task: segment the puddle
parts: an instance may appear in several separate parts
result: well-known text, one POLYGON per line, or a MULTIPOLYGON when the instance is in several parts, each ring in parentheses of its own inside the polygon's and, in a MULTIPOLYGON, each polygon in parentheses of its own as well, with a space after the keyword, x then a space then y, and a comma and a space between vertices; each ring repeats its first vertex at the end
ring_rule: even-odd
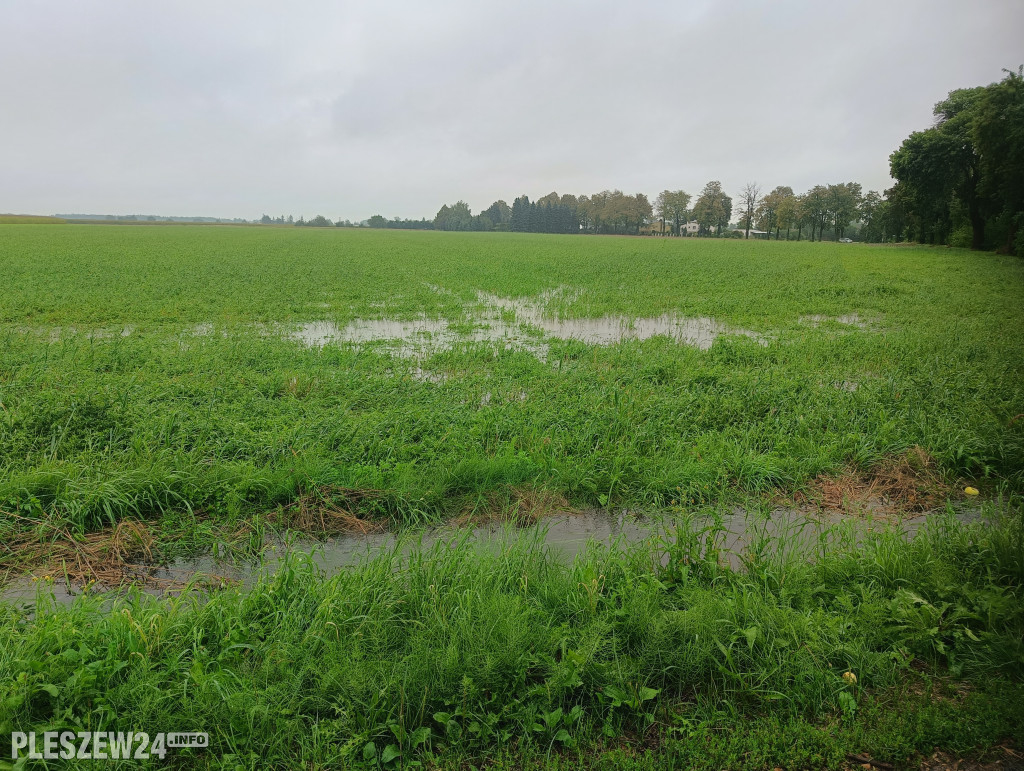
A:
POLYGON ((185 334, 197 337, 206 337, 211 335, 214 330, 214 326, 212 322, 204 322, 195 324, 185 330, 185 334))
POLYGON ((731 334, 750 337, 763 345, 768 344, 761 336, 751 331, 733 328, 709 318, 682 318, 665 314, 659 317, 631 319, 623 317, 608 317, 592 319, 540 320, 530 323, 541 328, 550 336, 564 340, 575 340, 594 345, 610 345, 626 340, 646 340, 656 336, 667 336, 680 343, 690 345, 702 350, 709 350, 718 336, 731 334))
POLYGON ((667 336, 679 342, 707 351, 718 336, 729 334, 746 336, 766 345, 763 336, 749 330, 735 328, 707 317, 685 317, 669 314, 646 318, 632 318, 619 315, 594 318, 563 318, 550 315, 545 310, 546 301, 561 297, 572 300, 580 295, 554 291, 541 294, 541 302, 504 298, 488 293, 477 293, 480 300, 488 306, 513 313, 518 323, 527 324, 542 331, 546 336, 562 340, 575 340, 594 345, 610 345, 626 340, 645 340, 655 336, 667 336))
POLYGON ((854 313, 837 316, 830 316, 813 314, 799 317, 799 322, 804 323, 808 323, 816 327, 824 323, 832 322, 864 329, 868 328, 868 323, 857 314, 854 313))
POLYGON ((548 345, 527 336, 517 327, 497 320, 477 320, 488 325, 476 327, 466 332, 446 320, 422 317, 404 321, 384 319, 369 320, 358 319, 341 326, 329 321, 308 322, 283 332, 286 337, 309 347, 321 347, 331 344, 352 344, 359 346, 371 343, 382 343, 386 350, 394 355, 407 358, 419 358, 427 354, 452 349, 467 343, 497 343, 505 349, 529 351, 543 361, 547 359, 548 345))
POLYGON ((117 327, 105 327, 82 331, 73 326, 63 327, 59 326, 15 327, 14 331, 20 334, 33 335, 45 337, 49 343, 58 343, 75 337, 81 334, 85 339, 94 340, 102 340, 120 337, 125 338, 130 336, 136 332, 136 325, 124 325, 117 327))
POLYGON ((311 322, 300 325, 289 337, 311 347, 319 347, 334 342, 343 342, 363 343, 381 340, 400 340, 414 342, 449 333, 449 327, 447 321, 422 318, 414 321, 370 320, 356 320, 340 328, 332 322, 327 321, 311 322))
MULTIPOLYGON (((529 397, 528 391, 521 389, 505 395, 499 395, 498 401, 502 401, 505 403, 511 403, 517 401, 521 403, 527 401, 529 397)), ((495 398, 491 391, 487 391, 481 396, 479 404, 482 408, 490 405, 495 402, 495 398)))
POLYGON ((136 329, 134 325, 126 325, 119 329, 115 328, 97 329, 86 333, 86 337, 90 339, 108 339, 116 337, 127 337, 133 334, 136 329))
POLYGON ((483 310, 472 312, 467 323, 458 323, 422 316, 412 320, 372 319, 356 319, 342 326, 328 320, 312 321, 290 327, 277 327, 277 333, 310 347, 321 347, 331 344, 353 344, 357 346, 380 342, 396 356, 415 357, 469 343, 495 343, 506 349, 527 351, 546 362, 550 340, 574 340, 593 345, 610 345, 629 340, 645 340, 657 336, 666 336, 680 343, 708 351, 720 335, 745 335, 763 345, 768 344, 764 337, 753 331, 732 327, 707 317, 692 318, 668 314, 647 318, 608 316, 597 318, 563 318, 548 314, 546 304, 555 299, 574 299, 580 295, 560 288, 543 292, 537 300, 512 299, 482 292, 477 295, 483 310))
MULTIPOLYGON (((193 579, 200 589, 230 585, 251 586, 264 574, 275 574, 289 552, 307 554, 326 577, 357 565, 385 551, 397 550, 403 559, 416 549, 467 538, 478 550, 502 551, 511 541, 524 540, 547 549, 558 560, 569 563, 592 543, 629 545, 656 538, 671 542, 680 520, 669 514, 638 516, 626 511, 595 510, 582 513, 552 516, 538 524, 519 529, 499 522, 469 527, 447 525, 414 533, 381 533, 341 535, 322 542, 306 538, 268 541, 262 561, 230 561, 208 556, 175 560, 163 565, 138 565, 131 575, 140 581, 139 591, 156 596, 181 593, 185 584, 193 579)), ((723 529, 719 535, 720 561, 733 569, 742 569, 744 556, 759 544, 785 543, 787 550, 812 557, 816 547, 848 537, 859 543, 871 532, 894 527, 912 538, 932 515, 924 514, 892 522, 884 518, 866 519, 824 514, 811 515, 795 509, 777 508, 764 517, 737 507, 721 517, 723 529)), ((0 594, 0 600, 23 606, 34 604, 40 585, 25 576, 9 584, 0 594)), ((48 585, 57 603, 68 605, 81 590, 56 583, 48 585)), ((715 520, 710 514, 694 518, 693 532, 703 533, 702 544, 707 542, 706 530, 715 520)), ((955 512, 961 522, 981 522, 980 509, 961 508, 955 512)))
POLYGON ((410 376, 415 380, 422 382, 428 382, 436 384, 442 384, 448 380, 448 375, 425 369, 418 366, 413 366, 409 371, 410 376))

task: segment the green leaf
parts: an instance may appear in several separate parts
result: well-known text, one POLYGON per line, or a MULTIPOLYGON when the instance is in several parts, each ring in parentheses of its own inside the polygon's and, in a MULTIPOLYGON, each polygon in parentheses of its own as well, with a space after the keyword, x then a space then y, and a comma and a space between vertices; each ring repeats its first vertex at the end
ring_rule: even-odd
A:
POLYGON ((560 707, 549 713, 544 714, 543 718, 548 727, 551 728, 558 724, 562 717, 563 712, 560 707))
POLYGON ((563 743, 567 743, 571 742, 571 737, 569 733, 565 729, 561 729, 555 734, 554 739, 555 740, 563 743))
POLYGON ((620 705, 629 699, 626 693, 620 689, 614 686, 609 686, 605 688, 605 693, 612 701, 612 706, 615 707, 622 706, 620 705))
POLYGON ((58 686, 51 684, 40 684, 39 688, 55 698, 59 695, 59 690, 58 686))
POLYGON ((375 759, 377 754, 377 748, 373 742, 369 742, 364 746, 363 755, 363 759, 369 761, 375 759))
POLYGON ((641 703, 654 698, 660 693, 660 689, 654 689, 646 687, 642 687, 640 690, 640 695, 639 700, 641 703))
POLYGON ((388 763, 401 756, 401 750, 395 744, 388 744, 385 748, 381 756, 381 763, 388 763))

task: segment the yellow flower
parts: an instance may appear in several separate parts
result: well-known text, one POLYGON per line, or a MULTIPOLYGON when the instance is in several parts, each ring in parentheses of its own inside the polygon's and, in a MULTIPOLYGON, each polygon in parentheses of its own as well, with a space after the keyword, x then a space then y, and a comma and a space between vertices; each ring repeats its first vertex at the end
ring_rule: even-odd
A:
POLYGON ((842 676, 844 681, 851 685, 856 684, 857 678, 855 674, 851 671, 846 671, 842 676))
POLYGON ((979 491, 975 488, 971 486, 969 486, 964 489, 964 493, 969 496, 975 496, 979 495, 979 491))

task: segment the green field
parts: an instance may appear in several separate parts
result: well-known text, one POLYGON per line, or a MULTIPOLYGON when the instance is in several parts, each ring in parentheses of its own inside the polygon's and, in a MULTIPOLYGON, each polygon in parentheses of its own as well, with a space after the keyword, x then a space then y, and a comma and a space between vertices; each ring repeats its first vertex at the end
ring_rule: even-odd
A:
POLYGON ((580 506, 608 500, 628 505, 710 501, 729 491, 793 490, 822 472, 853 464, 866 467, 920 445, 949 473, 983 485, 1020 490, 1024 465, 1024 383, 1023 267, 1019 260, 950 250, 799 243, 736 243, 690 240, 210 228, 62 227, 0 230, 0 267, 6 281, 0 312, 0 479, 0 503, 38 508, 81 531, 170 509, 236 517, 289 500, 308 483, 387 491, 387 514, 401 521, 439 518, 474 504, 490 491, 526 485, 553 489, 580 506), (391 356, 385 343, 308 348, 266 329, 321 320, 446 318, 471 337, 482 291, 508 298, 533 298, 559 286, 570 289, 547 310, 573 317, 655 317, 667 313, 709 318, 761 334, 767 344, 742 336, 722 336, 706 351, 661 337, 604 346, 554 339, 544 362, 529 351, 470 341, 417 358, 391 356), (808 323, 801 316, 839 317, 857 313, 867 328, 834 322, 808 323), (415 378, 424 369, 442 383, 415 378))
POLYGON ((991 753, 1006 738, 1023 744, 1024 556, 1020 497, 1024 490, 1024 264, 1020 259, 944 248, 823 243, 273 228, 8 225, 0 234, 0 523, 0 574, 54 571, 54 555, 145 527, 152 556, 209 549, 233 538, 258 548, 265 524, 310 528, 308 519, 288 519, 310 499, 332 514, 391 528, 557 507, 668 511, 679 523, 666 560, 659 544, 589 552, 567 565, 528 540, 491 555, 464 546, 391 554, 327 579, 300 558, 251 589, 167 599, 82 597, 67 609, 41 605, 39 614, 0 602, 0 733, 72 725, 77 730, 127 730, 153 724, 211 732, 212 750, 178 759, 202 767, 461 766, 465 764, 714 768, 834 768, 856 751, 911 767, 937 747, 955 754, 991 753), (889 532, 865 543, 849 537, 809 559, 762 544, 739 572, 722 568, 690 514, 739 503, 766 512, 776 501, 812 500, 824 480, 869 482, 895 467, 916 479, 931 508, 954 511, 967 484, 980 489, 989 525, 963 525, 948 512, 911 542, 889 532))

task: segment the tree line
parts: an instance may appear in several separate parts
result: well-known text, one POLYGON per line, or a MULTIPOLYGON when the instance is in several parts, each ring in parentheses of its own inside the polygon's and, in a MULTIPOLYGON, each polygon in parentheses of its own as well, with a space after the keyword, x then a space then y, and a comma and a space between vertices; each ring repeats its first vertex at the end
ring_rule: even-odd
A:
POLYGON ((406 220, 375 215, 364 223, 334 222, 319 214, 311 219, 263 216, 262 223, 318 227, 367 227, 381 229, 418 229, 449 231, 497 231, 576 234, 609 234, 718 237, 756 237, 792 240, 839 240, 855 222, 859 240, 875 241, 892 240, 899 229, 893 223, 891 206, 874 190, 862 196, 860 183, 850 182, 815 186, 800 196, 789 186, 779 186, 763 196, 757 183, 747 184, 735 198, 726 193, 718 180, 708 182, 695 198, 684 190, 663 190, 652 204, 644 193, 626 194, 619 190, 606 190, 589 196, 551 193, 532 201, 526 194, 514 199, 512 206, 500 199, 476 215, 464 200, 442 206, 433 219, 406 220), (730 227, 735 214, 739 229, 730 227))
MULTIPOLYGON (((849 235, 867 242, 914 241, 1013 252, 1024 257, 1024 66, 987 86, 954 90, 934 108, 934 125, 911 134, 890 157, 890 171, 897 184, 888 190, 863 192, 859 182, 843 182, 815 185, 800 195, 784 184, 764 194, 758 183, 749 183, 731 197, 718 180, 709 181, 695 197, 683 190, 662 190, 652 203, 645 194, 608 190, 588 195, 550 193, 535 200, 521 194, 510 206, 502 199, 475 215, 464 200, 442 206, 433 219, 406 220, 375 215, 360 225, 375 228, 591 234, 643 234, 669 236, 746 237, 793 240, 840 240, 849 235), (739 227, 731 226, 735 214, 739 227)), ((307 220, 264 215, 260 222, 315 226, 354 226, 347 220, 334 223, 322 216, 307 220)))
MULTIPOLYGON (((792 188, 781 186, 762 197, 758 184, 748 184, 737 198, 739 208, 734 212, 734 199, 724 191, 720 181, 710 181, 695 197, 683 190, 665 190, 658 194, 653 205, 644 193, 626 194, 619 190, 606 190, 589 196, 551 193, 532 201, 525 195, 516 198, 511 207, 501 199, 475 216, 464 200, 441 207, 431 224, 432 229, 454 231, 499 231, 553 233, 644 234, 675 236, 698 235, 711 237, 736 236, 730 225, 734 213, 739 213, 739 226, 749 238, 751 229, 766 237, 820 240, 827 237, 841 238, 852 222, 866 216, 874 218, 874 212, 864 207, 865 201, 874 205, 879 196, 874 192, 862 197, 860 183, 844 183, 816 186, 803 195, 795 195, 792 188)), ((390 227, 380 216, 375 227, 390 227)))
POLYGON ((551 193, 533 201, 526 195, 515 198, 511 207, 503 200, 499 200, 477 215, 473 215, 468 205, 463 201, 441 207, 433 221, 433 228, 439 230, 466 231, 502 231, 548 233, 578 233, 637 234, 649 222, 652 215, 652 207, 645 194, 640 193, 628 195, 618 190, 606 190, 591 196, 551 193))
POLYGON ((933 110, 934 124, 925 130, 913 132, 890 157, 891 176, 897 181, 882 204, 894 231, 901 237, 924 243, 969 246, 973 249, 994 249, 1024 257, 1024 69, 1024 65, 1015 72, 1006 70, 1004 79, 986 86, 951 91, 933 110))
POLYGON ((739 215, 740 237, 749 236, 752 230, 765 237, 819 240, 842 237, 853 220, 861 222, 860 237, 865 240, 881 240, 892 230, 885 227, 880 195, 873 191, 862 197, 858 182, 816 186, 803 195, 795 195, 790 187, 781 186, 762 196, 758 184, 747 184, 737 197, 738 209, 734 212, 734 200, 717 181, 709 181, 695 198, 683 190, 663 190, 652 204, 644 193, 626 194, 619 190, 605 190, 589 196, 551 193, 532 201, 525 194, 515 199, 511 207, 502 199, 475 215, 464 200, 442 206, 433 219, 408 220, 374 215, 361 224, 343 220, 335 222, 320 214, 310 219, 263 215, 261 224, 282 224, 303 227, 357 227, 457 231, 508 231, 512 232, 656 235, 674 236, 737 237, 737 231, 729 227, 734 213, 739 215))

